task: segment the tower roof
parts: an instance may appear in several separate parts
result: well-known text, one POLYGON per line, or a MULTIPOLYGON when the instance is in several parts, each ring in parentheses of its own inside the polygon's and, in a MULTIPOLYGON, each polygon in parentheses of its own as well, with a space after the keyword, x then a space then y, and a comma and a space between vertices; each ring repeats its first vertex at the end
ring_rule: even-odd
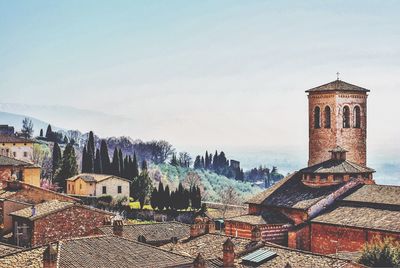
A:
POLYGON ((329 83, 316 87, 310 89, 305 92, 316 92, 335 91, 353 91, 364 92, 368 92, 371 90, 354 85, 348 83, 341 80, 336 80, 329 83))

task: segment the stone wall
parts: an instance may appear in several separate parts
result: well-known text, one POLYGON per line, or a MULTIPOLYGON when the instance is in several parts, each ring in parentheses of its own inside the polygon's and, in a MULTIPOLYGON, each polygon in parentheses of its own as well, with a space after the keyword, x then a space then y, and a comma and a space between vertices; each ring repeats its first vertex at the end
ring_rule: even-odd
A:
POLYGON ((370 242, 376 237, 392 237, 397 240, 400 240, 400 233, 394 233, 372 230, 339 226, 323 224, 313 223, 311 225, 311 251, 315 253, 326 254, 332 254, 338 252, 347 252, 359 251, 366 242, 370 242))
POLYGON ((85 236, 94 233, 94 230, 104 224, 104 218, 110 215, 99 211, 96 211, 78 206, 74 206, 38 219, 34 223, 34 229, 31 242, 32 246, 42 245, 62 239, 85 236))
POLYGON ((326 160, 330 159, 330 155, 329 150, 339 145, 350 152, 347 153, 347 160, 366 166, 366 141, 367 93, 334 93, 330 92, 320 93, 315 93, 310 93, 308 97, 309 101, 309 166, 322 162, 326 160), (347 105, 350 109, 350 128, 343 128, 343 107, 347 105), (354 128, 354 107, 359 106, 361 110, 361 128, 354 128), (316 106, 320 107, 321 113, 321 128, 314 128, 314 110, 316 106), (325 120, 324 111, 326 106, 329 106, 331 110, 331 128, 325 128, 325 120))

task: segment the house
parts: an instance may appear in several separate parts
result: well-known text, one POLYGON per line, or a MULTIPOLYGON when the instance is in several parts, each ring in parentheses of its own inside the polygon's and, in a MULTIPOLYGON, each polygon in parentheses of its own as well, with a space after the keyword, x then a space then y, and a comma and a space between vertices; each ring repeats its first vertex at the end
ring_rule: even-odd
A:
POLYGON ((92 234, 96 229, 104 224, 106 219, 114 215, 114 214, 101 210, 86 206, 77 203, 55 200, 51 200, 18 210, 11 213, 13 227, 13 241, 17 246, 32 247, 49 243, 68 238, 86 236, 92 234))
POLYGON ((109 195, 114 198, 118 198, 123 197, 129 198, 130 190, 130 181, 124 178, 118 177, 119 176, 100 174, 83 173, 67 179, 67 194, 79 196, 94 196, 109 195))
MULTIPOLYGON (((359 251, 365 242, 370 241, 377 236, 390 236, 399 241, 398 220, 400 207, 396 200, 395 196, 399 196, 399 187, 391 186, 375 185, 373 178, 374 170, 366 166, 366 137, 367 99, 369 90, 342 81, 338 80, 306 91, 308 95, 309 111, 309 157, 308 166, 289 175, 268 189, 248 200, 249 209, 248 214, 252 215, 251 219, 262 216, 268 227, 272 227, 273 219, 279 215, 287 218, 286 224, 287 230, 281 230, 280 236, 286 234, 287 239, 281 239, 280 244, 293 248, 320 253, 335 253, 342 251, 359 251)), ((246 237, 253 226, 249 223, 234 226, 236 221, 227 219, 225 224, 233 226, 239 236, 246 237)), ((266 241, 273 241, 277 234, 268 232, 261 228, 262 238, 266 241)), ((230 235, 232 231, 228 227, 226 235, 230 235)))
POLYGON ((156 246, 158 246, 174 241, 189 237, 190 233, 190 226, 179 222, 171 221, 173 222, 161 222, 149 224, 143 224, 121 225, 117 229, 115 225, 107 225, 100 227, 98 233, 106 235, 119 235, 125 238, 135 241, 139 241, 156 246))
POLYGON ((10 135, 0 134, 0 155, 13 158, 24 161, 29 163, 33 163, 33 146, 34 142, 31 140, 14 136, 15 135, 10 135))
POLYGON ((71 202, 78 202, 79 199, 70 196, 45 189, 25 183, 17 181, 2 181, 3 185, 0 189, 0 234, 5 235, 12 232, 13 227, 12 222, 12 218, 9 214, 20 209, 30 207, 31 205, 41 203, 45 201, 54 200, 64 201, 71 202))
POLYGON ((31 163, 9 157, 8 156, 0 155, 0 181, 11 180, 16 180, 20 181, 36 186, 40 186, 40 180, 41 168, 31 163))
POLYGON ((41 267, 52 268, 58 267, 62 268, 83 267, 141 267, 145 268, 162 267, 200 267, 195 264, 195 259, 191 257, 171 252, 139 242, 116 236, 91 236, 82 238, 64 239, 56 242, 49 245, 41 246, 9 254, 0 258, 0 268, 17 267, 41 267))

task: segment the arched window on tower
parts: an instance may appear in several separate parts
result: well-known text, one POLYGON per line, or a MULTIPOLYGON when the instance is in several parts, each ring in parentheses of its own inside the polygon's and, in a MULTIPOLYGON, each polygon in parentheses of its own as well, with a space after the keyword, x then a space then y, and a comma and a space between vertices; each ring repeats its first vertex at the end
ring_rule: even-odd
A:
POLYGON ((344 106, 343 111, 343 128, 350 128, 350 110, 348 106, 344 106))
POLYGON ((317 107, 315 107, 314 112, 314 128, 319 128, 321 127, 320 120, 320 109, 317 105, 317 107))
POLYGON ((354 109, 354 127, 356 128, 360 128, 361 126, 361 111, 359 106, 356 106, 354 109))
POLYGON ((324 124, 325 128, 331 128, 331 110, 329 106, 326 106, 325 109, 324 113, 325 125, 324 124))

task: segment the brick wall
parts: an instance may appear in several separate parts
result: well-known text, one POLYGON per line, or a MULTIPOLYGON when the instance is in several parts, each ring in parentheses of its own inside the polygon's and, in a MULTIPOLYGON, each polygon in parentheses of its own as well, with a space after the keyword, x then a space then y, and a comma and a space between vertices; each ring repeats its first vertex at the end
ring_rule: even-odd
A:
POLYGON ((378 236, 382 237, 389 236, 395 239, 400 241, 400 233, 392 233, 380 231, 376 231, 365 229, 346 227, 331 225, 312 223, 311 226, 311 251, 315 253, 326 254, 330 254, 338 252, 351 251, 359 251, 366 242, 371 241, 374 237, 378 236))
POLYGON ((261 205, 253 204, 249 204, 248 209, 248 214, 259 214, 261 210, 261 205))
POLYGON ((309 166, 322 162, 330 158, 330 154, 328 151, 338 145, 348 150, 347 159, 351 161, 366 166, 366 137, 367 95, 364 93, 328 93, 309 93, 309 104, 309 166), (353 115, 355 106, 361 107, 361 128, 353 128, 354 120, 353 115), (350 109, 350 128, 343 128, 343 107, 347 105, 350 109), (316 106, 320 107, 321 113, 321 127, 316 129, 314 126, 314 110, 316 106), (326 106, 329 106, 331 110, 331 128, 325 128, 325 122, 324 111, 326 106))
POLYGON ((290 231, 289 230, 288 237, 288 247, 298 249, 309 251, 310 251, 311 247, 311 232, 310 234, 311 226, 308 224, 304 226, 290 231))
POLYGON ((74 206, 61 211, 36 220, 34 223, 34 229, 31 240, 32 246, 41 245, 56 241, 62 239, 85 236, 94 233, 95 229, 103 225, 104 223, 104 218, 107 214, 78 206, 74 206))

